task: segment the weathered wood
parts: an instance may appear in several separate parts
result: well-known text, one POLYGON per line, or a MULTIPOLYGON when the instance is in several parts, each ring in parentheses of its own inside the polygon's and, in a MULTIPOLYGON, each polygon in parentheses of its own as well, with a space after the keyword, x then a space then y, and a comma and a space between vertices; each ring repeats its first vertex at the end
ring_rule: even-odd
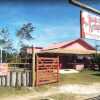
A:
POLYGON ((30 84, 32 84, 32 79, 31 80, 32 76, 31 70, 24 70, 16 69, 18 70, 14 69, 12 70, 10 70, 7 75, 8 76, 0 76, 0 86, 14 87, 25 86, 30 86, 30 84), (30 83, 30 82, 31 82, 31 83, 30 83))
POLYGON ((16 72, 12 72, 12 77, 11 75, 12 81, 11 82, 11 86, 15 87, 16 85, 16 72))
POLYGON ((12 86, 11 81, 12 83, 12 72, 10 72, 10 86, 12 86))
POLYGON ((59 57, 58 56, 54 57, 42 57, 37 55, 36 60, 37 61, 36 64, 36 85, 48 84, 49 83, 58 82, 59 78, 59 57))
POLYGON ((5 86, 7 86, 7 76, 5 76, 5 86))
POLYGON ((23 64, 21 65, 31 64, 29 63, 8 63, 8 64, 12 65, 10 64, 15 65, 20 65, 23 64))
POLYGON ((7 85, 5 85, 9 87, 10 85, 10 72, 8 72, 7 79, 7 85))
POLYGON ((29 86, 29 74, 30 73, 26 72, 26 86, 29 86))
POLYGON ((5 77, 3 75, 2 80, 2 86, 5 86, 6 82, 5 84, 5 77))
POLYGON ((33 76, 32 72, 29 72, 29 86, 33 86, 33 83, 32 76, 33 78, 32 74, 33 76))
POLYGON ((26 73, 24 71, 22 74, 23 82, 23 86, 26 86, 26 73))
POLYGON ((2 80, 0 76, 0 87, 1 85, 1 80, 2 80))
POLYGON ((15 87, 18 87, 18 72, 16 72, 16 78, 15 87))
POLYGON ((35 68, 36 66, 35 65, 36 61, 35 56, 36 58, 35 48, 32 47, 32 86, 35 86, 35 77, 36 79, 35 72, 35 68))
POLYGON ((18 79, 17 77, 18 81, 17 79, 18 83, 17 81, 18 84, 16 85, 21 86, 21 72, 17 72, 18 74, 18 79))

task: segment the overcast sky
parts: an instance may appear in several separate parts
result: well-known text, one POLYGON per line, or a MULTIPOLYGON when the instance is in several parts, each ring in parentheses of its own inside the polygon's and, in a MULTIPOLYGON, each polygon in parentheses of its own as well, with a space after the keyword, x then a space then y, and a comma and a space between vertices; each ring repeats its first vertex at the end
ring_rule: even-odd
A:
MULTIPOLYGON (((17 41, 17 39, 15 35, 16 31, 24 24, 30 22, 36 27, 35 31, 32 34, 35 39, 31 42, 37 46, 46 46, 49 44, 57 42, 66 41, 73 39, 76 39, 80 37, 80 9, 70 4, 69 4, 67 0, 26 0, 28 1, 22 0, 1 0, 0 3, 0 28, 4 27, 8 27, 11 34, 11 38, 15 41, 17 41)), ((88 2, 89 0, 86 0, 87 2, 84 2, 100 10, 100 0, 95 0, 93 1, 98 1, 96 2, 90 3, 92 2, 88 2)), ((88 41, 91 42, 93 44, 94 41, 88 41)), ((16 44, 18 42, 14 42, 16 46, 16 44)), ((82 2, 84 1, 82 0, 81 0, 82 2)))

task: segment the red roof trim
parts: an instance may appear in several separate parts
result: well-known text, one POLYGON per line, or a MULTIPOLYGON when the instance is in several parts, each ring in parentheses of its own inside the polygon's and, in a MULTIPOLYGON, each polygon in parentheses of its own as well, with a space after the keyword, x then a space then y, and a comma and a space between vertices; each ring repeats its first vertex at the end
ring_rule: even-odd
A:
POLYGON ((64 48, 76 42, 78 42, 84 46, 86 48, 90 50, 97 50, 85 41, 84 40, 79 38, 79 39, 73 41, 67 44, 60 47, 60 48, 64 48))

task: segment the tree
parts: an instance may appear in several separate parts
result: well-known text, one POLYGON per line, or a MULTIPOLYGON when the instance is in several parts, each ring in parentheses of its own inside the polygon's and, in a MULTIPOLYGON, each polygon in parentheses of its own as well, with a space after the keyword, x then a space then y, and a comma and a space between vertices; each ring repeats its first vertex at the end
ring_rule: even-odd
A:
POLYGON ((4 49, 9 50, 13 49, 12 46, 12 41, 9 36, 10 32, 9 34, 8 28, 1 28, 0 31, 0 52, 1 50, 0 56, 1 62, 2 64, 2 50, 4 49))
POLYGON ((34 39, 31 33, 34 31, 35 27, 33 27, 32 23, 26 23, 28 24, 23 24, 23 26, 18 30, 16 34, 17 36, 20 40, 21 47, 22 46, 26 45, 25 44, 25 41, 32 41, 30 40, 34 39))
POLYGON ((29 44, 31 44, 32 47, 32 44, 30 43, 34 39, 32 35, 32 33, 34 31, 35 27, 33 27, 32 23, 23 24, 22 27, 17 32, 16 34, 19 39, 19 42, 20 42, 20 47, 22 48, 20 49, 20 55, 22 57, 24 56, 25 57, 25 56, 28 56, 26 55, 24 48, 26 48, 29 47, 29 44), (26 43, 26 42, 28 42, 26 43), (27 44, 28 43, 28 44, 27 44))

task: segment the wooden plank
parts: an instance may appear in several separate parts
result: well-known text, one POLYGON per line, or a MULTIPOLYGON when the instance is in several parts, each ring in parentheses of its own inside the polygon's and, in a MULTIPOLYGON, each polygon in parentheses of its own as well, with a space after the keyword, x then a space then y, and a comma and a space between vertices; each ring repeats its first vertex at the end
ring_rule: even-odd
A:
POLYGON ((1 85, 1 76, 0 78, 0 87, 1 85))
POLYGON ((18 76, 17 80, 17 84, 20 88, 21 84, 21 72, 17 72, 18 75, 17 78, 18 76))
POLYGON ((7 79, 7 85, 9 88, 10 84, 10 80, 11 76, 10 78, 10 72, 8 72, 7 79))
POLYGON ((52 58, 46 57, 38 57, 38 60, 56 60, 56 57, 50 57, 52 58))
POLYGON ((16 72, 12 72, 11 81, 11 86, 14 87, 16 86, 16 72))
POLYGON ((7 76, 5 76, 5 86, 7 86, 7 76))
POLYGON ((2 86, 5 86, 5 76, 2 76, 2 86))
POLYGON ((26 86, 29 86, 29 72, 26 72, 26 86))
POLYGON ((36 61, 35 56, 36 58, 35 48, 34 50, 32 46, 32 63, 33 61, 32 66, 32 86, 35 86, 35 77, 36 79, 35 74, 35 68, 36 66, 35 65, 36 61))
POLYGON ((15 87, 18 87, 18 72, 16 72, 16 78, 15 87))
POLYGON ((26 86, 26 72, 23 72, 22 76, 23 78, 23 86, 26 86))
POLYGON ((57 58, 58 62, 57 73, 57 81, 59 82, 60 77, 59 72, 60 68, 59 57, 59 55, 57 58))
POLYGON ((33 86, 33 83, 32 74, 33 76, 32 72, 29 72, 29 86, 33 86))
POLYGON ((18 65, 20 65, 23 64, 21 65, 30 64, 30 63, 8 63, 9 65, 11 64, 14 65, 12 64, 18 65))
POLYGON ((10 87, 13 85, 11 84, 12 82, 12 71, 10 71, 10 87))
POLYGON ((23 86, 23 73, 21 73, 21 86, 23 86))

